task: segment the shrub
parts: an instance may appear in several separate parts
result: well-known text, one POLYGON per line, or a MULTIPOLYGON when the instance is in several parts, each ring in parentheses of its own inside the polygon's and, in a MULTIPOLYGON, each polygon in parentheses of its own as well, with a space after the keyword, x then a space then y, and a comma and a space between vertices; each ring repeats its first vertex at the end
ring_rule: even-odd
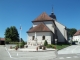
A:
POLYGON ((54 45, 50 44, 49 45, 48 43, 47 48, 56 48, 54 45))
POLYGON ((44 46, 47 46, 48 44, 47 40, 44 41, 44 46))
POLYGON ((48 48, 52 48, 52 45, 48 44, 47 47, 48 48))
POLYGON ((25 43, 23 42, 19 43, 21 44, 17 44, 17 47, 20 48, 24 48, 25 43))

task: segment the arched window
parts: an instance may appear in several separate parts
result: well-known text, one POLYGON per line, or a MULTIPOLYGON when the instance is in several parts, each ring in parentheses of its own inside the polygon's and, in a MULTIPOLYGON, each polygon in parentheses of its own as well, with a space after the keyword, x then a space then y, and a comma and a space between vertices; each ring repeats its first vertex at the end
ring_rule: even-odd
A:
POLYGON ((42 36, 42 40, 45 40, 45 36, 42 36))
POLYGON ((34 38, 36 37, 32 36, 32 40, 34 40, 34 38))

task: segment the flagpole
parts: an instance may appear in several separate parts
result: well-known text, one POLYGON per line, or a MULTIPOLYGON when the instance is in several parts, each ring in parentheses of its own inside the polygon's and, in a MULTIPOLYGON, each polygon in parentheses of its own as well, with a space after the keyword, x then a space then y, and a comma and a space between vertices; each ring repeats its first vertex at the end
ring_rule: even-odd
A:
POLYGON ((21 30, 22 28, 20 23, 20 36, 19 47, 20 49, 21 39, 21 30))

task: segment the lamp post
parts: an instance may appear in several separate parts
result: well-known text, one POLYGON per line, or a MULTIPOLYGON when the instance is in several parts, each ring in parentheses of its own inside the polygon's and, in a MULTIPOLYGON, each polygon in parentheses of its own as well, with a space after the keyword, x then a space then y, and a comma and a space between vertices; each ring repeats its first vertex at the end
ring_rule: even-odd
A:
POLYGON ((20 23, 20 36, 19 47, 20 49, 21 39, 21 32, 22 28, 20 23))
POLYGON ((56 51, 55 49, 56 58, 58 54, 57 49, 57 39, 55 39, 56 51))
POLYGON ((55 40, 56 50, 57 48, 57 39, 55 39, 55 40))

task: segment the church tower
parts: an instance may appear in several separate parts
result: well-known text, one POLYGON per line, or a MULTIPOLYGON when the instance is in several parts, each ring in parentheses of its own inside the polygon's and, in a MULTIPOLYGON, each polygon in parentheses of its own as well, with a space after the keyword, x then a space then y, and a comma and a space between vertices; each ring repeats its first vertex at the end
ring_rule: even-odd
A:
POLYGON ((55 20, 56 20, 56 15, 55 17, 53 10, 53 6, 52 9, 51 15, 48 15, 55 20))

